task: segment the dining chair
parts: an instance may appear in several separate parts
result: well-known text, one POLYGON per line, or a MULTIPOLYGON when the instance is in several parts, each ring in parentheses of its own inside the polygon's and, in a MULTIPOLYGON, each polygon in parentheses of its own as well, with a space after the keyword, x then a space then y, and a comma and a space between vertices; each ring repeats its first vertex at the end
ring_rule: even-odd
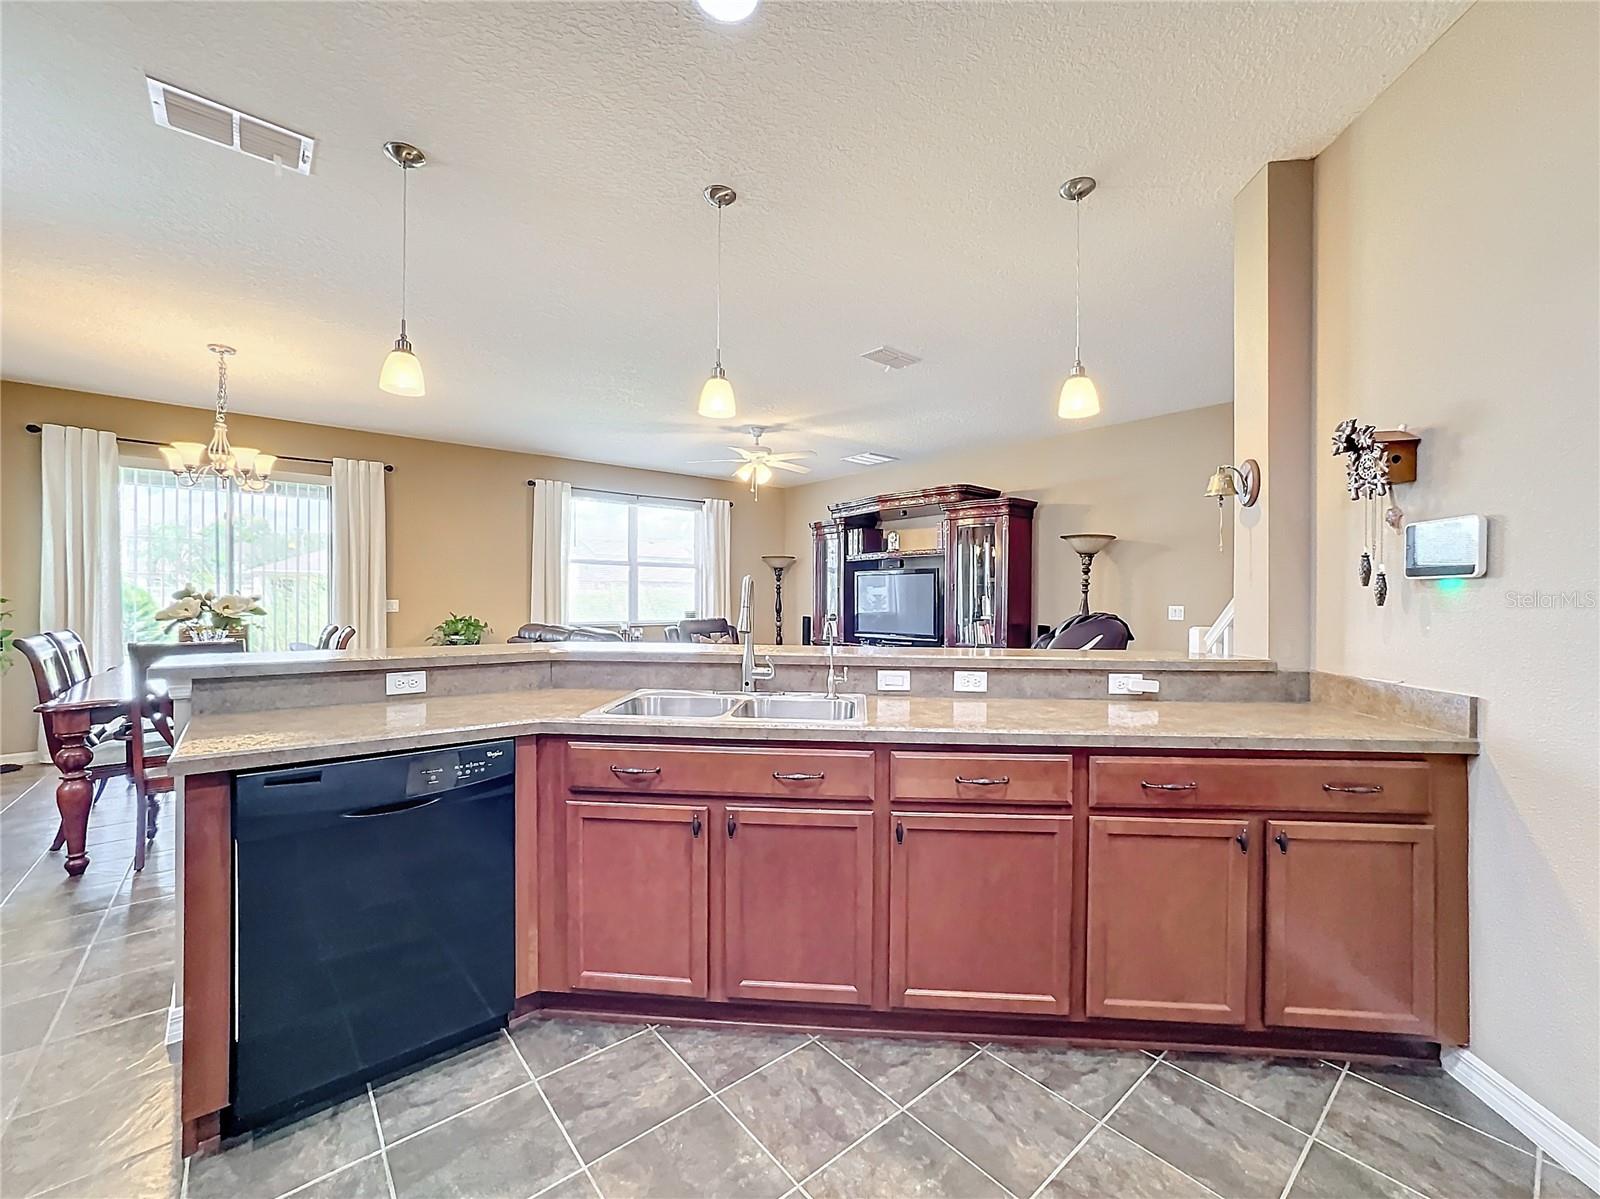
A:
POLYGON ((166 658, 206 653, 242 652, 245 644, 240 639, 208 642, 170 643, 128 643, 130 718, 141 728, 150 726, 152 736, 131 738, 129 749, 129 774, 135 794, 136 807, 134 869, 140 872, 145 864, 147 844, 156 837, 160 807, 159 795, 172 791, 174 784, 170 777, 152 775, 152 769, 165 762, 175 745, 171 699, 165 692, 153 692, 148 683, 148 671, 152 663, 166 658))
POLYGON ((333 643, 340 631, 340 626, 336 624, 327 624, 320 632, 315 642, 315 649, 327 649, 333 647, 333 643))
POLYGON ((339 629, 329 648, 340 650, 348 648, 356 633, 354 626, 347 625, 339 629))
MULTIPOLYGON (((48 632, 15 639, 14 645, 29 663, 35 681, 38 703, 43 704, 70 689, 74 684, 67 659, 58 640, 48 632)), ((94 782, 91 805, 98 801, 110 774, 118 771, 104 769, 108 763, 91 759, 89 770, 94 782)), ((47 749, 53 763, 61 747, 60 739, 54 734, 51 723, 41 716, 47 749)), ((51 851, 59 850, 65 842, 65 825, 58 822, 58 828, 50 847, 51 851)), ((85 743, 93 750, 105 741, 104 736, 92 731, 85 743)))
POLYGON ((678 639, 685 642, 732 644, 738 644, 740 640, 737 629, 724 618, 681 619, 677 624, 678 639))
POLYGON ((54 641, 61 650, 69 677, 73 684, 81 682, 88 678, 92 673, 85 644, 75 631, 67 630, 47 631, 43 635, 54 641))

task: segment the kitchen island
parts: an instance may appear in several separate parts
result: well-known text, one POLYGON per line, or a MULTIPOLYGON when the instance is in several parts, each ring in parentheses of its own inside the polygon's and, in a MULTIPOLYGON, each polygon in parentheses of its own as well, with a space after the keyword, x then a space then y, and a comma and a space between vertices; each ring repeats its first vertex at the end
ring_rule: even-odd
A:
MULTIPOLYGON (((183 1121, 189 1150, 216 1137, 230 1098, 233 777, 240 772, 509 739, 515 744, 515 1014, 555 1008, 814 1027, 1383 1056, 1426 1056, 1467 1039, 1465 758, 1477 750, 1464 698, 1279 672, 1265 662, 965 651, 848 655, 855 690, 872 689, 874 669, 905 670, 911 692, 870 696, 856 722, 664 719, 600 714, 640 682, 736 690, 736 649, 569 650, 557 654, 495 648, 459 657, 402 651, 313 663, 184 662, 191 712, 171 768, 183 778, 183 1121), (1105 699, 1111 668, 1149 672, 1174 699, 1105 699), (384 673, 426 669, 424 697, 382 697, 384 673), (951 670, 986 670, 988 693, 955 694, 951 670)), ((774 652, 777 688, 818 690, 819 651, 774 652)))

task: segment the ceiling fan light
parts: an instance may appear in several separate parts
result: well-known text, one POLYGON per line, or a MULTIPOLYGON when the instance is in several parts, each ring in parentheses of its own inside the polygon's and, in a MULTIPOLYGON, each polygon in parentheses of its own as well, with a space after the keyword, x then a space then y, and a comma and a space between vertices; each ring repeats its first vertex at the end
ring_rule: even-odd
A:
POLYGON ((1063 384, 1060 392, 1058 406, 1058 417, 1065 419, 1083 419, 1097 415, 1101 411, 1097 388, 1079 361, 1074 367, 1063 384))
POLYGON ((720 367, 715 369, 704 385, 700 394, 697 411, 701 417, 719 420, 727 420, 735 417, 736 409, 734 392, 720 367))
POLYGON ((758 0, 696 0, 697 5, 706 15, 719 22, 726 23, 734 23, 745 20, 752 14, 757 6, 758 0))
POLYGON ((425 383, 420 361, 412 350, 409 342, 403 337, 396 341, 395 346, 386 357, 381 370, 379 383, 380 389, 387 393, 408 397, 420 397, 425 395, 425 383))

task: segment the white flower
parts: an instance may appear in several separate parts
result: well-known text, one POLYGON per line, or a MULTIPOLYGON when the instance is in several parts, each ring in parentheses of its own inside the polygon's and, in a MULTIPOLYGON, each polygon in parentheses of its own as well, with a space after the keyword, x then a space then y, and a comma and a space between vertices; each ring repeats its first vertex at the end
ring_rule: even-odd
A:
POLYGON ((258 601, 256 597, 230 594, 216 597, 211 602, 211 608, 219 616, 225 619, 236 619, 255 612, 258 608, 258 601))
POLYGON ((176 600, 174 603, 156 613, 155 619, 162 621, 183 621, 197 618, 201 612, 201 602, 199 598, 194 596, 188 596, 176 600))

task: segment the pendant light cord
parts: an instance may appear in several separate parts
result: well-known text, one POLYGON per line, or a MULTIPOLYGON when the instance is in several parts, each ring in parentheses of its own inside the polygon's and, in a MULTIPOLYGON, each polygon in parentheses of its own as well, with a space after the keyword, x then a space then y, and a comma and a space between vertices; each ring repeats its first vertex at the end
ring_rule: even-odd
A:
POLYGON ((407 287, 408 245, 408 198, 409 168, 402 164, 402 287, 401 306, 402 310, 401 331, 402 340, 406 338, 406 309, 407 287))
POLYGON ((722 205, 718 203, 716 211, 716 277, 715 300, 715 332, 716 346, 715 363, 717 367, 721 368, 721 344, 720 340, 721 322, 722 244, 721 224, 722 220, 722 205))
POLYGON ((1074 323, 1075 341, 1075 364, 1081 366, 1081 199, 1074 200, 1076 233, 1075 242, 1075 284, 1074 301, 1075 319, 1074 323))

